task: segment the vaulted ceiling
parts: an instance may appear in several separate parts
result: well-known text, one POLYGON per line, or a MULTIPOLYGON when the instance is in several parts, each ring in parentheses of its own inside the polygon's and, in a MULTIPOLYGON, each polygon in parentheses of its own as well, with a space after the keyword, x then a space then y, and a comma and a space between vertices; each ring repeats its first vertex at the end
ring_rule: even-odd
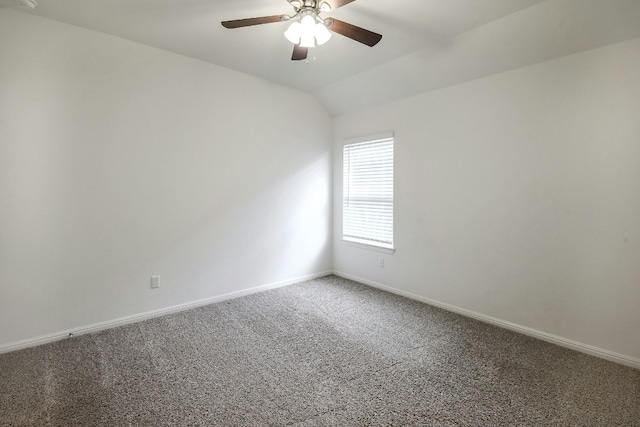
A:
POLYGON ((283 35, 289 23, 281 22, 229 30, 221 26, 220 21, 271 15, 291 15, 293 10, 286 0, 36 0, 40 4, 33 10, 22 8, 17 0, 0 0, 0 6, 18 9, 25 12, 116 36, 232 69, 285 85, 311 92, 333 114, 341 114, 423 92, 640 36, 640 0, 358 0, 323 15, 336 18, 383 34, 382 42, 371 48, 337 34, 326 44, 310 50, 308 61, 291 62, 292 45, 283 35))

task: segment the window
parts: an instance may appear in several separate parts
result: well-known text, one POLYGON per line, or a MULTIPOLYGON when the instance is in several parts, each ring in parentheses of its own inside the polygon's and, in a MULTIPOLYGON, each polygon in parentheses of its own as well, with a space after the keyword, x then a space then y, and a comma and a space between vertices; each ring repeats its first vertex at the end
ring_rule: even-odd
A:
POLYGON ((393 249, 393 195, 394 155, 394 140, 392 135, 355 143, 349 143, 344 146, 343 157, 343 240, 375 246, 388 249, 393 249))

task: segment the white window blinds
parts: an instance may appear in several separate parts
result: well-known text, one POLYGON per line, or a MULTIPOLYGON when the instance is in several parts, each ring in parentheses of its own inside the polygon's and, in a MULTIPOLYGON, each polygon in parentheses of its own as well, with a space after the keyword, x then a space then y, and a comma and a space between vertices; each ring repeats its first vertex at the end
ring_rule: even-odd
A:
POLYGON ((393 207, 394 143, 393 136, 369 141, 344 145, 343 158, 343 239, 345 240, 387 248, 393 248, 393 207))

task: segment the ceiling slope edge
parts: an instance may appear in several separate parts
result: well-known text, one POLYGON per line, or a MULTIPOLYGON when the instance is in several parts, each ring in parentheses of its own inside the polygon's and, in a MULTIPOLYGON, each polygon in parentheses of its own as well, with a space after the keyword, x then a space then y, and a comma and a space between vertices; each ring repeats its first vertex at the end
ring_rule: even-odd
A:
POLYGON ((312 92, 331 114, 335 116, 356 112, 408 97, 569 55, 640 37, 640 0, 549 0, 542 3, 459 35, 446 46, 434 46, 399 58, 312 92))

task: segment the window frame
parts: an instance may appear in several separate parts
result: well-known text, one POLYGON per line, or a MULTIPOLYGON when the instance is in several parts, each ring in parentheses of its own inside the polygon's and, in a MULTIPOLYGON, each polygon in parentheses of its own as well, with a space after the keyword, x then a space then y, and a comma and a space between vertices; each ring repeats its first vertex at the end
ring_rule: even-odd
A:
POLYGON ((342 166, 342 197, 341 201, 342 205, 342 219, 341 242, 345 245, 380 252, 391 254, 395 253, 395 177, 395 148, 396 144, 394 132, 383 133, 359 138, 348 139, 343 141, 341 154, 342 166), (357 144, 373 143, 385 140, 391 140, 392 146, 392 160, 391 177, 392 181, 391 210, 391 244, 386 244, 382 242, 378 243, 373 240, 361 239, 354 237, 349 237, 345 236, 345 201, 347 197, 345 193, 347 177, 345 173, 346 147, 357 144))

